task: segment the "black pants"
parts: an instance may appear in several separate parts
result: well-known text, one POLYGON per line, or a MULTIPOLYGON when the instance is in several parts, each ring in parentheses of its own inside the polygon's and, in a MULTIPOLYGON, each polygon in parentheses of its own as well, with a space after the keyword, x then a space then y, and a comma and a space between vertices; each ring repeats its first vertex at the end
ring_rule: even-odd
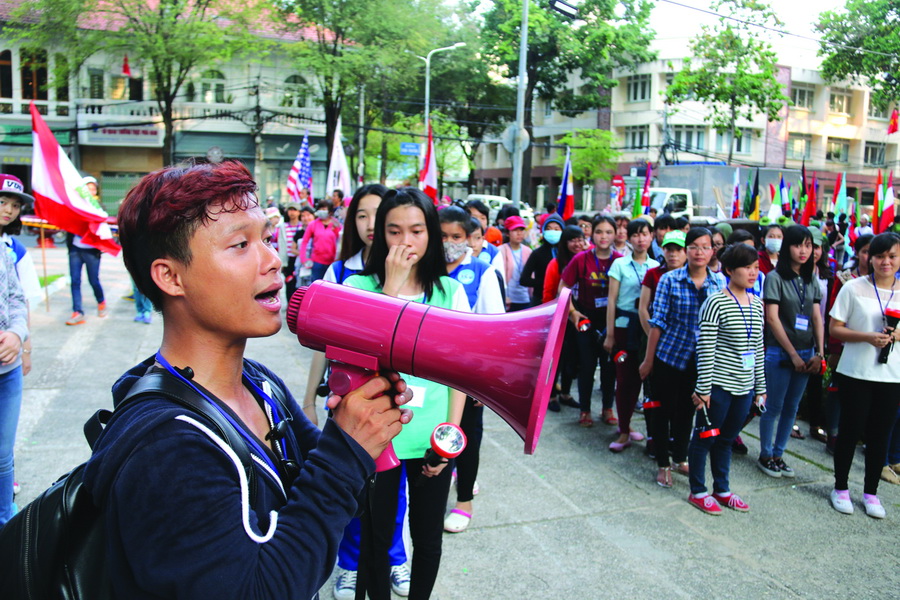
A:
POLYGON ((298 286, 298 280, 294 273, 297 257, 287 257, 287 265, 283 266, 282 271, 286 283, 285 284, 286 296, 288 303, 296 290, 298 286))
POLYGON ((474 496, 473 490, 478 471, 480 458, 480 448, 483 435, 483 423, 484 405, 476 406, 476 400, 471 397, 467 397, 460 425, 467 439, 466 449, 456 458, 457 482, 457 502, 467 502, 472 500, 474 496))
POLYGON ((389 552, 394 533, 401 469, 406 468, 409 481, 409 526, 413 549, 409 598, 413 600, 429 598, 438 574, 442 551, 443 522, 450 486, 453 461, 444 468, 438 476, 429 478, 420 475, 425 460, 420 459, 402 460, 402 466, 378 474, 372 491, 373 551, 370 564, 370 578, 368 584, 368 592, 370 600, 390 600, 391 596, 389 552))
POLYGON ((824 428, 826 420, 824 407, 823 376, 819 374, 814 374, 809 377, 806 390, 806 407, 805 415, 810 425, 810 431, 813 432, 818 427, 824 428))
POLYGON ((866 442, 864 493, 876 495, 881 472, 886 462, 888 436, 893 425, 900 396, 900 383, 888 383, 860 380, 839 374, 839 390, 841 407, 839 431, 834 454, 835 482, 835 490, 847 490, 849 473, 858 440, 864 433, 866 442))
POLYGON ((656 459, 659 467, 669 466, 670 436, 673 440, 671 450, 672 459, 678 463, 686 461, 692 426, 693 418, 696 412, 692 399, 697 376, 696 368, 693 364, 683 371, 677 369, 665 363, 657 357, 654 361, 653 372, 653 400, 660 402, 660 406, 652 409, 652 417, 649 422, 652 429, 656 459))
POLYGON ((578 354, 578 371, 577 375, 579 399, 581 406, 581 411, 590 413, 595 371, 598 361, 600 365, 600 381, 602 397, 602 406, 604 410, 611 408, 615 399, 614 391, 616 374, 615 367, 611 357, 602 347, 602 339, 597 329, 592 326, 588 332, 576 332, 576 338, 578 354))
MULTIPOLYGON (((576 340, 577 330, 571 322, 567 320, 563 343, 558 363, 556 375, 554 381, 559 383, 560 387, 560 393, 564 395, 569 395, 571 391, 571 386, 577 375, 578 371, 579 352, 578 345, 576 340)), ((589 410, 582 408, 582 411, 589 410)))

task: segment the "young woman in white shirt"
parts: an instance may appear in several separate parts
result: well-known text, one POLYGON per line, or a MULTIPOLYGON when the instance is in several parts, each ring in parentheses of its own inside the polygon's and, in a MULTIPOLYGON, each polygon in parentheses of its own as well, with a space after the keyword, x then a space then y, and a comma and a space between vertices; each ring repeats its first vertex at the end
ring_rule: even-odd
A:
POLYGON ((867 514, 874 518, 885 518, 885 510, 877 496, 877 489, 887 450, 887 439, 895 417, 900 396, 900 353, 893 351, 895 342, 900 341, 900 330, 889 320, 890 312, 900 310, 900 284, 897 280, 897 273, 900 268, 900 235, 884 232, 873 239, 869 248, 869 276, 857 278, 845 284, 839 293, 831 310, 830 334, 845 344, 836 372, 840 378, 841 413, 838 437, 834 455, 835 487, 831 494, 831 505, 841 513, 849 514, 854 511, 849 492, 848 476, 857 442, 864 433, 866 441, 865 473, 863 503, 867 514), (880 362, 886 352, 887 362, 880 362))

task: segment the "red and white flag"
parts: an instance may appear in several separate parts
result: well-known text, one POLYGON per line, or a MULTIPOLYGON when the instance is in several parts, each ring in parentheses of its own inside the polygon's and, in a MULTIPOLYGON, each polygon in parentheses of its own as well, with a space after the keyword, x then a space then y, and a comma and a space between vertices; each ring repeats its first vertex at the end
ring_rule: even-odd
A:
POLYGON ((35 212, 38 217, 68 232, 81 236, 82 242, 116 256, 122 248, 115 242, 110 226, 107 221, 108 215, 90 193, 81 176, 63 151, 32 101, 30 106, 33 128, 32 188, 35 199, 35 212))
POLYGON ((420 182, 424 185, 423 189, 424 193, 432 199, 437 206, 438 192, 437 169, 434 148, 432 128, 430 122, 428 124, 428 143, 423 168, 419 175, 420 182))
POLYGON ((891 170, 885 190, 880 220, 879 232, 888 232, 892 230, 893 223, 895 215, 895 200, 893 188, 893 174, 891 170))

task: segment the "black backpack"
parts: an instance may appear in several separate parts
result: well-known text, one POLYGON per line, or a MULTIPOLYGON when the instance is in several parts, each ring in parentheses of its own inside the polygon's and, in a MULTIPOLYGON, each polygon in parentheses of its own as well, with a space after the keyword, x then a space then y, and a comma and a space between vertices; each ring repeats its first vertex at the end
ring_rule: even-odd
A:
MULTIPOLYGON (((0 528, 0 598, 35 600, 49 598, 69 600, 108 600, 112 595, 105 557, 107 549, 103 514, 82 482, 86 463, 82 463, 60 479, 0 528)), ((92 449, 104 430, 132 401, 144 396, 163 396, 204 417, 237 454, 247 474, 250 487, 250 498, 254 499, 257 483, 250 452, 237 430, 215 409, 190 387, 166 372, 151 372, 141 378, 113 412, 99 409, 85 424, 84 429, 87 440, 92 449)))

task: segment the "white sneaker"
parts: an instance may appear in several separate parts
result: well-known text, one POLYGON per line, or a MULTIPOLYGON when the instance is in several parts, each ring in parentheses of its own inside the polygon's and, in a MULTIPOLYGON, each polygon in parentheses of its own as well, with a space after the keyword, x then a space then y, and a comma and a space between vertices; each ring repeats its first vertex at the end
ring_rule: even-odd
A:
POLYGON ((410 587, 410 572, 406 564, 392 566, 390 574, 392 591, 399 596, 407 597, 409 595, 410 587))
POLYGON ((833 508, 839 512, 845 514, 851 514, 854 512, 854 508, 851 500, 850 500, 848 491, 839 492, 838 490, 832 490, 830 498, 833 508))
POLYGON ((864 505, 867 515, 873 518, 880 519, 885 518, 886 514, 885 510, 877 496, 868 496, 864 498, 864 505))
POLYGON ((333 589, 333 596, 335 600, 354 600, 356 593, 357 571, 342 570, 335 582, 333 589))

